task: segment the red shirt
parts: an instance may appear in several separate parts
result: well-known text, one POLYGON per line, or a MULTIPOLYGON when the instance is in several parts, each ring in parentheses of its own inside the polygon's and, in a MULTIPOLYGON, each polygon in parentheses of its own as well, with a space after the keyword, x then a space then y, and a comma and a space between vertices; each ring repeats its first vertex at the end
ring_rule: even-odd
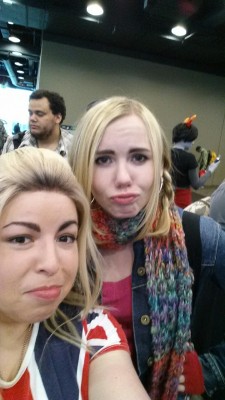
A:
POLYGON ((126 335, 128 342, 132 358, 134 361, 135 351, 132 321, 132 278, 133 277, 129 276, 117 282, 103 282, 102 295, 102 304, 110 308, 108 309, 121 325, 126 335))

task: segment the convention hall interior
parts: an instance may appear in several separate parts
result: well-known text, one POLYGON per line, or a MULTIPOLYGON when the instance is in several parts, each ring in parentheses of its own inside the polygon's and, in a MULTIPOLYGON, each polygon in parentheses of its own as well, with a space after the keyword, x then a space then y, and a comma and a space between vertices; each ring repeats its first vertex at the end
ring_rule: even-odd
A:
POLYGON ((199 136, 194 147, 201 145, 221 155, 221 166, 209 180, 204 188, 199 191, 199 197, 207 194, 225 178, 225 170, 222 166, 225 152, 225 2, 220 0, 100 0, 95 2, 86 0, 0 0, 0 90, 15 89, 17 94, 21 91, 30 92, 40 87, 62 93, 66 103, 67 113, 65 124, 75 131, 76 123, 90 102, 113 95, 127 95, 143 101, 156 115, 162 126, 170 144, 172 135, 172 128, 186 117, 197 114, 196 124, 199 130, 199 136), (99 9, 93 11, 90 6, 98 2, 99 9))

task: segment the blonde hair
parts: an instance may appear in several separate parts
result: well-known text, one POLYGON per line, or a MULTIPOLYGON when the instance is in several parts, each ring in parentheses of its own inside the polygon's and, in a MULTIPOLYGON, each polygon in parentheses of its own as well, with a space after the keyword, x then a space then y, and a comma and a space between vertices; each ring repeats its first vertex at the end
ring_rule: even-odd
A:
MULTIPOLYGON (((0 156, 0 214, 4 211, 5 206, 14 198, 22 192, 47 191, 54 191, 62 193, 69 197, 74 203, 77 208, 79 229, 78 234, 78 241, 79 263, 78 273, 74 284, 71 290, 63 302, 73 306, 75 314, 75 307, 79 307, 80 315, 86 316, 90 309, 96 305, 100 290, 100 269, 99 254, 92 237, 91 228, 91 221, 88 201, 81 186, 72 172, 68 162, 59 155, 53 151, 45 149, 39 149, 32 147, 23 147, 0 156)), ((68 322, 68 318, 59 307, 54 314, 48 320, 44 322, 46 327, 52 332, 56 330, 62 333, 56 335, 66 337, 66 332, 59 327, 59 320, 62 325, 68 322)), ((71 323, 69 330, 75 332, 71 323)))
POLYGON ((173 199, 173 190, 171 180, 170 172, 171 165, 169 148, 164 134, 156 118, 146 106, 137 100, 125 97, 111 97, 97 103, 86 112, 78 123, 69 155, 69 161, 73 171, 84 190, 87 197, 91 202, 91 196, 93 173, 96 152, 106 129, 108 125, 117 119, 129 115, 134 114, 140 118, 146 127, 149 142, 152 149, 154 168, 154 182, 149 200, 145 207, 145 218, 141 224, 141 228, 137 240, 151 234, 154 229, 154 235, 163 235, 168 233, 170 226, 169 206, 173 199), (161 177, 163 180, 163 186, 160 192, 161 177), (157 223, 152 226, 157 216, 157 223))

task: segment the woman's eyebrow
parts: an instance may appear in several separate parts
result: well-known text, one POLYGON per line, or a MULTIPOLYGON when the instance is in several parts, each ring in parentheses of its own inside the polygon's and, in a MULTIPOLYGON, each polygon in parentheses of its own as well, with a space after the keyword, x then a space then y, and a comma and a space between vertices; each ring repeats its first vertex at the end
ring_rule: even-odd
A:
POLYGON ((3 225, 3 229, 8 227, 12 225, 16 225, 23 226, 36 231, 39 232, 40 232, 40 228, 39 225, 35 224, 35 223, 20 221, 12 221, 12 222, 4 226, 3 225))
POLYGON ((116 152, 110 149, 104 149, 102 150, 98 150, 96 151, 96 155, 113 154, 116 152))
MULTIPOLYGON (((40 226, 34 223, 21 221, 12 221, 12 222, 4 226, 3 225, 3 229, 13 225, 23 226, 33 230, 37 232, 41 232, 40 226)), ((78 226, 78 224, 77 220, 70 220, 65 222, 59 227, 59 231, 63 230, 64 229, 73 224, 76 224, 74 225, 78 226)))
POLYGON ((78 221, 76 220, 70 220, 65 222, 59 227, 59 231, 61 231, 65 229, 69 226, 75 224, 78 228, 78 221))

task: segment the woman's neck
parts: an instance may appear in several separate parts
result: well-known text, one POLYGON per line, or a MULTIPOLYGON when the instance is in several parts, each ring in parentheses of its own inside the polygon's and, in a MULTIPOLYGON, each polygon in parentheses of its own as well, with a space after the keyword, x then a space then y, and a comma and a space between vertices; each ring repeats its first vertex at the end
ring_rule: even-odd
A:
POLYGON ((133 246, 132 242, 122 246, 117 249, 100 248, 100 251, 103 257, 104 262, 103 269, 103 282, 116 282, 121 280, 131 275, 134 258, 133 246))
POLYGON ((4 326, 1 322, 0 327, 0 378, 6 381, 10 381, 13 380, 19 370, 26 352, 27 347, 29 343, 30 338, 32 331, 32 324, 4 324, 4 326))

